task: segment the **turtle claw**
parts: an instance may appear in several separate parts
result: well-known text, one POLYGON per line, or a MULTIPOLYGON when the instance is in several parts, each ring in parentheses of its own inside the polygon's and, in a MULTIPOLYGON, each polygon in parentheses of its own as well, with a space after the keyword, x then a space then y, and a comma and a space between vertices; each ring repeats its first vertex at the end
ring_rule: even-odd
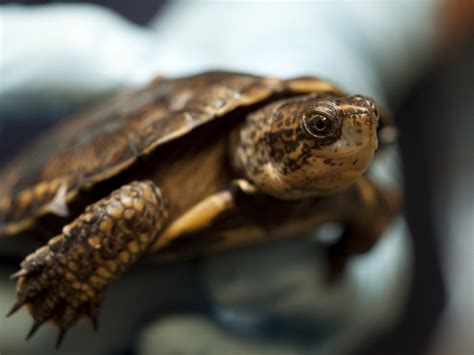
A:
POLYGON ((95 317, 90 315, 89 317, 92 324, 93 330, 97 332, 98 330, 98 319, 95 317))
POLYGON ((44 321, 41 321, 35 320, 31 327, 29 332, 28 333, 26 337, 26 340, 29 340, 44 323, 44 321))
POLYGON ((98 331, 98 320, 100 303, 98 300, 96 302, 92 302, 87 305, 89 306, 84 309, 85 316, 86 315, 90 320, 94 331, 98 331))
POLYGON ((67 332, 67 329, 63 328, 60 328, 59 331, 59 333, 56 341, 55 348, 58 349, 62 343, 67 332))
POLYGON ((21 269, 10 276, 10 279, 14 280, 18 279, 23 276, 26 276, 29 272, 25 269, 21 268, 23 269, 21 269))
POLYGON ((81 279, 83 268, 81 269, 67 259, 68 265, 61 264, 62 257, 54 254, 55 241, 54 239, 52 245, 48 245, 49 250, 41 249, 28 257, 21 263, 21 269, 11 276, 17 281, 17 301, 8 313, 7 317, 13 314, 26 304, 34 320, 33 324, 26 338, 31 338, 43 323, 49 322, 57 326, 60 330, 58 339, 56 343, 58 347, 64 338, 66 331, 78 323, 85 316, 97 318, 102 297, 102 290, 92 288, 88 281, 81 279), (74 274, 70 269, 76 269, 74 274))
POLYGON ((59 328, 59 334, 56 343, 56 348, 60 346, 66 333, 70 328, 79 323, 86 315, 93 320, 93 324, 98 322, 96 315, 99 310, 99 298, 93 297, 83 301, 83 294, 79 291, 73 288, 64 287, 68 284, 57 282, 51 280, 40 282, 41 275, 23 276, 19 279, 18 296, 19 301, 13 306, 8 315, 12 314, 26 303, 34 320, 34 322, 26 338, 27 340, 32 337, 42 324, 48 321, 59 328))
POLYGON ((9 317, 18 311, 25 303, 26 302, 18 301, 17 301, 8 312, 6 315, 7 319, 9 317))

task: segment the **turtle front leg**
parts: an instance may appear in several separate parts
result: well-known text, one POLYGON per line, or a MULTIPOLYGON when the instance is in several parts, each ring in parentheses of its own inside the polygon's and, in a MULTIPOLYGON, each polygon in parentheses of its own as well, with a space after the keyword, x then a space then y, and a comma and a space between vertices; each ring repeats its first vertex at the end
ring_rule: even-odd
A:
POLYGON ((119 277, 127 268, 138 260, 151 246, 164 225, 168 214, 164 196, 159 188, 151 181, 142 181, 125 185, 107 197, 87 207, 84 213, 64 227, 61 234, 51 239, 47 244, 28 256, 21 264, 21 269, 11 277, 17 280, 17 301, 8 315, 12 314, 27 303, 34 319, 34 323, 27 338, 31 337, 41 324, 48 321, 58 326, 60 330, 57 346, 60 344, 66 331, 87 315, 96 324, 100 305, 104 292, 111 280, 119 277))
POLYGON ((402 203, 401 195, 397 191, 386 188, 378 187, 366 178, 362 178, 356 184, 357 196, 352 198, 349 202, 352 206, 343 220, 345 227, 344 233, 336 243, 330 246, 328 250, 329 262, 329 279, 337 279, 345 269, 348 262, 352 256, 364 253, 370 250, 380 238, 387 227, 400 212, 402 203))

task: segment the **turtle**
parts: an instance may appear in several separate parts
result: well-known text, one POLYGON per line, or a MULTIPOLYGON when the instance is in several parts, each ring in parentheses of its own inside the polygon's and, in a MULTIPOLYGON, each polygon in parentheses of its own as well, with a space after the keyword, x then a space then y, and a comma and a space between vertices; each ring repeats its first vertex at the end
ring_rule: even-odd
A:
POLYGON ((41 135, 0 170, 0 235, 8 239, 25 235, 42 241, 43 245, 24 258, 18 271, 11 276, 17 283, 17 299, 7 317, 26 304, 34 321, 27 339, 44 323, 49 322, 59 327, 58 347, 68 329, 89 317, 95 325, 107 286, 141 259, 164 263, 200 257, 210 253, 294 235, 327 222, 339 221, 344 227, 343 237, 328 249, 333 270, 340 272, 351 255, 369 250, 399 210, 399 193, 375 185, 365 174, 379 145, 381 129, 394 127, 371 97, 346 94, 330 81, 310 76, 284 79, 227 71, 212 71, 176 78, 158 77, 143 87, 123 92, 100 105, 62 121, 41 135))

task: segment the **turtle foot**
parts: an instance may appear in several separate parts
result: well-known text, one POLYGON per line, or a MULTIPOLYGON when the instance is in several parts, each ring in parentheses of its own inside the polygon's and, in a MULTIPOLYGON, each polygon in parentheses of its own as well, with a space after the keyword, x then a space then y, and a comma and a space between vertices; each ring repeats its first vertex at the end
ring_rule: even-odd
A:
POLYGON ((87 317, 90 318, 95 329, 97 328, 97 319, 103 292, 96 292, 86 283, 81 283, 74 274, 67 270, 54 260, 48 248, 41 248, 26 259, 22 264, 22 268, 10 277, 17 280, 17 300, 7 315, 7 318, 26 305, 34 320, 33 324, 26 338, 30 339, 44 323, 51 323, 59 327, 59 334, 56 343, 56 348, 60 345, 67 331, 73 326, 87 317))
POLYGON ((112 280, 117 278, 147 251, 164 224, 167 213, 161 191, 151 182, 146 182, 133 182, 120 188, 108 196, 87 207, 74 221, 64 227, 61 234, 49 240, 48 244, 40 248, 28 256, 21 264, 21 269, 11 276, 17 280, 17 301, 9 313, 10 316, 24 305, 28 306, 34 320, 33 326, 28 338, 45 322, 51 322, 60 328, 59 345, 66 331, 87 316, 96 325, 99 308, 104 292, 112 280))

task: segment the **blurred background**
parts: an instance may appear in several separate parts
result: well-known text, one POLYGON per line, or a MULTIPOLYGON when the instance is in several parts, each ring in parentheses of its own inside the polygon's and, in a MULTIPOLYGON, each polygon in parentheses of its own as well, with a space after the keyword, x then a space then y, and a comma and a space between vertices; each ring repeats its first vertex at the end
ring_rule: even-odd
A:
MULTIPOLYGON (((341 350, 322 350, 317 346, 294 346, 293 340, 280 339, 264 346, 252 340, 250 348, 241 332, 234 338, 209 324, 201 317, 172 318, 170 325, 164 330, 155 325, 128 332, 124 339, 113 335, 113 328, 98 335, 86 332, 73 337, 65 352, 74 352, 74 341, 103 337, 122 346, 101 346, 90 340, 98 353, 172 353, 157 351, 156 339, 179 337, 171 330, 187 325, 184 337, 197 329, 207 329, 217 348, 232 349, 232 353, 316 353, 465 355, 474 353, 474 217, 474 116, 474 2, 469 0, 330 2, 271 2, 192 1, 176 2, 141 0, 96 1, 84 3, 29 0, 13 2, 0 0, 0 16, 0 165, 25 143, 57 120, 80 107, 87 106, 120 89, 140 85, 155 74, 182 75, 205 69, 226 68, 264 74, 285 76, 303 74, 322 76, 334 81, 348 90, 374 96, 390 108, 400 129, 399 153, 406 201, 405 212, 409 247, 400 247, 401 253, 412 255, 398 263, 411 263, 403 278, 407 284, 402 296, 401 305, 396 307, 396 316, 379 331, 371 331, 341 350)), ((127 280, 130 285, 142 284, 155 277, 174 291, 168 294, 171 299, 182 298, 187 307, 181 314, 214 307, 207 297, 212 291, 202 286, 194 264, 165 270, 139 269, 127 280), (183 288, 196 293, 191 302, 181 294, 183 288)), ((124 284, 115 288, 115 294, 125 293, 129 299, 113 295, 108 308, 109 318, 117 322, 121 318, 112 311, 123 307, 140 308, 140 300, 164 296, 147 288, 137 288, 131 295, 124 284)), ((28 328, 9 329, 10 320, 0 319, 0 334, 22 333, 17 342, 0 335, 1 354, 35 352, 34 348, 22 349, 21 341, 28 328)), ((13 299, 13 289, 8 285, 7 274, 16 268, 7 255, 1 256, 4 302, 13 299)), ((224 310, 225 318, 237 317, 244 329, 252 329, 255 315, 235 316, 231 307, 224 310)), ((338 324, 328 331, 328 324, 319 325, 319 333, 337 332, 345 326, 338 324)), ((130 324, 152 324, 150 316, 141 315, 130 324)), ((252 257, 245 254, 237 263, 252 257)))

